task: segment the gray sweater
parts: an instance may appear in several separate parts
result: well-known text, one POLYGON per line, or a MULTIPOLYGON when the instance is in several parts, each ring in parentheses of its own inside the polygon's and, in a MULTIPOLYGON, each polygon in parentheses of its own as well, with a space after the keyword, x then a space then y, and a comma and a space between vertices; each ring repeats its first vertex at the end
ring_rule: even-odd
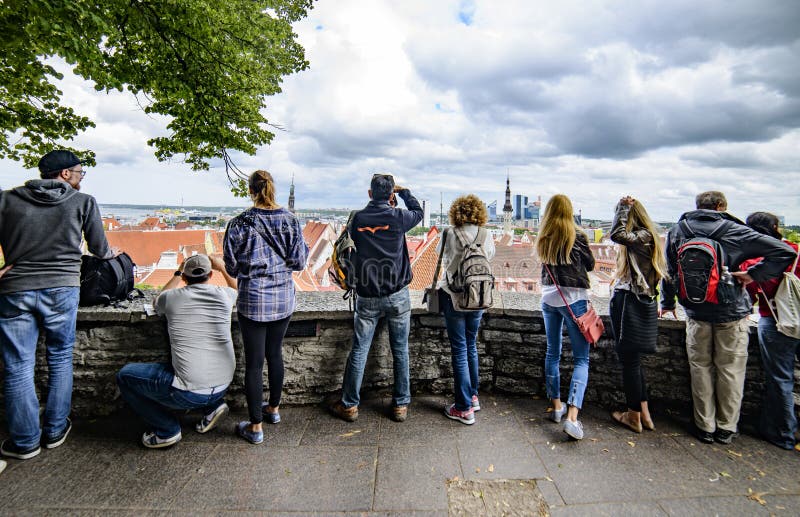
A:
POLYGON ((0 279, 0 294, 54 287, 80 287, 81 244, 82 234, 85 238, 89 251, 99 257, 107 258, 112 256, 104 231, 97 203, 93 197, 75 190, 67 183, 57 180, 29 180, 24 186, 0 192, 0 246, 3 250, 6 265, 14 265, 0 279))

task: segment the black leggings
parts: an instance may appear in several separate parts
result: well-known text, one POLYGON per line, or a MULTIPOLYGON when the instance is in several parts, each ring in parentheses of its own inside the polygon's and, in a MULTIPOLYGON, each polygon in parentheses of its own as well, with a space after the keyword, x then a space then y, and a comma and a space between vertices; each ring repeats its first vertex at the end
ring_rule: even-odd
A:
POLYGON ((648 400, 647 387, 643 371, 641 367, 641 354, 637 352, 628 352, 620 354, 620 358, 623 368, 623 384, 628 408, 635 411, 641 411, 641 402, 645 402, 648 400))
POLYGON ((244 345, 245 361, 245 390, 250 420, 254 424, 262 423, 263 381, 263 370, 265 357, 267 362, 269 390, 269 405, 276 408, 280 403, 284 377, 284 367, 282 353, 282 342, 290 320, 290 316, 280 320, 265 322, 258 322, 239 315, 238 319, 244 345))

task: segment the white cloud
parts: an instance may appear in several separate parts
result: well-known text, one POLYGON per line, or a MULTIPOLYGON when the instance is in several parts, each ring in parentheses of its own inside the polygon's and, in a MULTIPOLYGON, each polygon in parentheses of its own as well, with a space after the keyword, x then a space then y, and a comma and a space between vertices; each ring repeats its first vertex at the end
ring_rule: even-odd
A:
MULTIPOLYGON (((710 188, 726 192, 732 212, 742 217, 755 210, 771 210, 800 225, 800 70, 800 11, 793 2, 773 2, 768 9, 759 1, 660 2, 655 0, 636 3, 566 1, 555 3, 504 0, 501 5, 487 0, 432 2, 417 0, 405 2, 343 0, 317 3, 307 19, 295 25, 312 67, 285 80, 282 94, 270 99, 267 118, 286 129, 254 157, 235 155, 243 171, 265 168, 273 173, 283 200, 294 173, 298 207, 356 207, 365 204, 369 178, 376 171, 392 172, 415 193, 437 205, 468 191, 502 204, 506 173, 510 173, 513 193, 547 197, 564 191, 586 217, 609 218, 617 198, 628 193, 642 200, 656 219, 673 220, 692 207, 696 193, 710 188)), ((185 163, 158 163, 145 141, 164 132, 165 120, 144 115, 128 93, 95 93, 89 85, 66 72, 63 88, 66 101, 99 123, 76 142, 96 150, 99 164, 87 177, 84 187, 102 202, 229 205, 244 203, 231 196, 219 164, 208 174, 191 173, 185 163)), ((0 186, 10 186, 32 175, 14 163, 0 161, 0 186)))

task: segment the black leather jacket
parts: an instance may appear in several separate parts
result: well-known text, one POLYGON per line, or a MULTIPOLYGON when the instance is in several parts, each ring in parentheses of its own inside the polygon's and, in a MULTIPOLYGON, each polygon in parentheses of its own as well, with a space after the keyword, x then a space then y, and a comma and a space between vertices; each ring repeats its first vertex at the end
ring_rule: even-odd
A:
MULTIPOLYGON (((571 264, 557 265, 548 265, 550 271, 556 279, 557 286, 567 287, 590 288, 588 272, 594 269, 595 263, 594 257, 590 250, 587 237, 582 231, 576 229, 576 239, 570 254, 571 264)), ((542 263, 542 285, 553 285, 553 281, 542 263)))
MULTIPOLYGON (((725 220, 734 221, 718 240, 725 252, 726 264, 731 272, 738 271, 741 263, 747 259, 763 257, 761 261, 748 269, 748 273, 755 281, 760 282, 779 276, 794 259, 795 253, 791 247, 775 238, 756 232, 728 213, 711 210, 699 209, 682 215, 679 221, 686 219, 697 236, 708 236, 725 220)), ((750 314, 752 310, 751 300, 745 289, 741 289, 741 294, 735 302, 728 304, 715 304, 706 302, 698 304, 680 301, 690 319, 715 323, 721 323, 739 320, 750 314)), ((664 310, 674 310, 678 286, 677 250, 686 239, 679 225, 674 225, 667 235, 666 248, 667 261, 670 281, 662 281, 662 291, 661 306, 664 310)))
POLYGON ((630 291, 638 295, 645 295, 651 297, 656 296, 658 292, 659 275, 653 266, 651 259, 654 247, 654 237, 646 228, 635 228, 627 232, 626 227, 631 206, 618 203, 615 212, 610 235, 611 240, 626 247, 629 265, 628 269, 630 274, 630 291))

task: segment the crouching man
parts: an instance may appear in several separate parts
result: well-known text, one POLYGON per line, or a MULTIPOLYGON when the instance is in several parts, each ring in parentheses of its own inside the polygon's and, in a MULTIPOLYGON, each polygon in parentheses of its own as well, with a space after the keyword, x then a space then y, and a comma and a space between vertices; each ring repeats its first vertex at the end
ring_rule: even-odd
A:
POLYGON ((229 409, 223 398, 234 374, 235 360, 231 332, 231 312, 237 298, 236 281, 226 273, 222 259, 195 254, 187 259, 158 295, 154 303, 157 314, 166 316, 171 348, 171 363, 132 363, 123 367, 117 374, 117 381, 122 397, 147 424, 150 429, 142 435, 143 446, 150 448, 161 448, 173 445, 182 439, 179 419, 171 410, 201 409, 204 416, 196 426, 197 432, 204 433, 213 429, 229 409), (213 274, 212 269, 224 277, 228 287, 219 287, 208 283, 213 274), (178 288, 182 280, 188 285, 178 288))

